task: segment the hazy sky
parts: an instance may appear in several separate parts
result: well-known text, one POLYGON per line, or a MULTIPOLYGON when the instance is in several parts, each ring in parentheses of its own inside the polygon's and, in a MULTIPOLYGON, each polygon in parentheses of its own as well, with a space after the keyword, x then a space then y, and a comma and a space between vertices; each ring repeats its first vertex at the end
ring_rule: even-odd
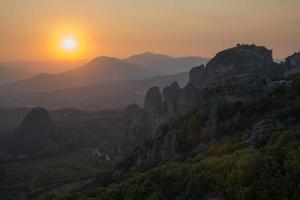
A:
POLYGON ((274 50, 274 57, 283 58, 296 51, 300 51, 300 0, 0 0, 0 60, 49 60, 64 59, 64 54, 59 47, 59 39, 72 34, 78 41, 78 51, 74 59, 89 59, 98 55, 107 55, 119 57, 124 57, 137 53, 148 51, 170 54, 175 56, 182 55, 212 56, 222 49, 234 46, 238 43, 254 43, 266 46, 274 50))

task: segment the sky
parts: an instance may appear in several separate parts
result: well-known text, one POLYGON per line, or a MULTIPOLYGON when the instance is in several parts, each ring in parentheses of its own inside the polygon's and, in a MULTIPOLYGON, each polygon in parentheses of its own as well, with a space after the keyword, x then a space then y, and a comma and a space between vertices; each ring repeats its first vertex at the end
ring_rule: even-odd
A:
POLYGON ((245 43, 263 45, 273 50, 275 58, 284 58, 288 55, 300 50, 300 0, 0 0, 0 61, 35 60, 90 59, 94 57, 103 55, 123 58, 127 56, 144 52, 153 52, 162 53, 174 56, 185 56, 189 55, 211 57, 221 50, 234 46, 238 43, 245 43), (77 45, 75 51, 68 51, 62 47, 63 40, 68 37, 73 38, 77 45))

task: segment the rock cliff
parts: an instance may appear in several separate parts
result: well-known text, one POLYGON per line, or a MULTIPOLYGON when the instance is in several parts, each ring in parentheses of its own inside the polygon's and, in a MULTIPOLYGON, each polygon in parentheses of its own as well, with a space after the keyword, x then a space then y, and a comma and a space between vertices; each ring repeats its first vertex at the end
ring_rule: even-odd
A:
POLYGON ((43 108, 34 108, 24 117, 21 124, 13 135, 8 138, 7 142, 8 144, 6 149, 8 153, 13 154, 23 154, 29 155, 39 153, 43 151, 49 150, 50 148, 54 148, 55 142, 50 138, 53 133, 53 127, 49 116, 48 111, 43 108))
POLYGON ((240 45, 220 52, 204 66, 204 65, 192 68, 189 74, 189 83, 181 90, 176 82, 163 89, 161 93, 158 87, 150 88, 146 94, 144 112, 146 123, 152 128, 150 132, 155 133, 152 139, 142 147, 137 149, 130 159, 132 163, 129 170, 147 169, 162 162, 171 160, 175 161, 181 159, 186 151, 197 153, 207 150, 214 140, 227 132, 234 132, 239 130, 242 125, 241 120, 247 121, 242 115, 239 109, 240 104, 245 106, 268 99, 273 92, 278 86, 277 82, 272 80, 273 77, 278 77, 283 76, 288 67, 288 63, 278 64, 273 62, 272 51, 264 47, 253 45, 240 45), (193 124, 193 120, 187 123, 187 129, 183 130, 173 130, 171 134, 167 130, 162 131, 159 127, 167 122, 171 122, 196 109, 203 114, 202 124, 193 124), (223 105, 233 105, 234 109, 231 107, 231 114, 221 110, 223 105), (198 131, 188 131, 191 127, 198 131), (186 142, 187 146, 182 145, 186 142))
POLYGON ((277 75, 279 67, 273 62, 272 51, 264 47, 252 45, 238 45, 240 46, 225 50, 219 53, 205 65, 192 68, 189 74, 189 81, 186 87, 181 90, 176 82, 163 89, 163 95, 161 95, 159 88, 155 87, 148 90, 145 99, 145 113, 149 122, 155 130, 160 124, 164 123, 170 119, 199 107, 209 104, 211 105, 215 104, 220 105, 224 103, 242 101, 240 102, 250 103, 267 97, 274 87, 272 81, 268 78, 277 75))

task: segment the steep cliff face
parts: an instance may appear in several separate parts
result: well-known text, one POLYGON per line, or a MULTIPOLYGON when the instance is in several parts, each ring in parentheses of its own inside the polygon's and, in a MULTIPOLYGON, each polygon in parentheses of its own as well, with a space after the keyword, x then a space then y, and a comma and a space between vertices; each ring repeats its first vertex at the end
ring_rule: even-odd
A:
POLYGON ((293 53, 295 54, 289 56, 285 59, 285 63, 288 67, 288 69, 285 74, 285 75, 289 75, 295 73, 300 73, 300 52, 296 53, 293 53))
POLYGON ((126 128, 124 131, 124 136, 125 137, 121 138, 120 145, 120 150, 125 150, 125 153, 130 152, 132 151, 136 144, 142 144, 145 139, 149 137, 149 133, 146 128, 147 128, 145 124, 145 118, 144 111, 140 106, 136 104, 132 104, 132 105, 127 106, 124 111, 126 122, 125 126, 126 128))
POLYGON ((166 117, 166 109, 164 106, 163 102, 162 95, 159 88, 157 87, 151 87, 147 92, 145 98, 144 108, 145 116, 145 121, 146 125, 151 132, 153 132, 157 129, 160 124, 167 122, 166 117))
POLYGON ((148 169, 159 164, 160 163, 172 160, 175 161, 180 159, 180 154, 177 153, 177 140, 176 135, 171 134, 163 136, 163 139, 157 140, 155 140, 151 143, 146 144, 142 149, 137 149, 133 158, 135 161, 129 170, 133 171, 138 170, 148 169))
POLYGON ((177 116, 178 112, 178 100, 180 96, 180 88, 177 83, 178 82, 174 82, 169 86, 165 87, 163 90, 163 95, 165 111, 171 119, 177 116))
POLYGON ((275 75, 276 71, 276 65, 273 61, 272 55, 272 51, 267 49, 268 48, 252 45, 239 45, 239 46, 222 51, 216 54, 216 56, 207 63, 206 67, 202 66, 193 69, 190 73, 190 80, 188 84, 198 90, 206 87, 210 84, 221 82, 227 79, 234 77, 238 75, 249 74, 258 74, 262 76, 270 77, 275 75))
POLYGON ((194 68, 190 71, 188 85, 181 90, 176 82, 163 89, 163 95, 160 94, 159 88, 155 87, 148 90, 145 99, 145 112, 148 119, 153 126, 157 128, 161 124, 179 115, 208 104, 212 105, 216 104, 219 105, 239 101, 249 103, 265 98, 273 89, 273 83, 268 79, 278 72, 277 67, 272 58, 272 51, 265 48, 253 45, 242 45, 218 53, 206 66, 202 65, 194 68))

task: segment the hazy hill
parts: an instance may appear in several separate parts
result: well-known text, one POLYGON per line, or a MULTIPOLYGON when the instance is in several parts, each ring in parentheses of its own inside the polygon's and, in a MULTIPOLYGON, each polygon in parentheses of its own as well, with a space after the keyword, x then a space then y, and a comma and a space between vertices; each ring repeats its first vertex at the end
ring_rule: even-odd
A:
POLYGON ((19 69, 11 67, 4 66, 0 66, 0 84, 2 84, 6 83, 23 79, 27 78, 33 75, 33 73, 27 70, 23 69, 19 69))
POLYGON ((182 86, 186 85, 188 78, 188 72, 176 74, 138 80, 120 81, 101 83, 89 86, 68 88, 64 89, 44 92, 17 94, 13 92, 9 94, 8 93, 1 95, 0 105, 11 107, 34 106, 42 106, 53 109, 68 107, 87 110, 97 110, 106 109, 121 108, 133 103, 142 104, 147 89, 153 85, 161 87, 164 87, 168 85, 173 81, 177 81, 182 86))
POLYGON ((171 74, 189 71, 192 67, 199 65, 204 64, 209 60, 208 58, 200 57, 179 57, 177 58, 166 55, 147 52, 141 54, 132 56, 124 60, 128 61, 127 62, 139 65, 149 69, 155 70, 163 74, 171 74))
POLYGON ((175 58, 165 55, 150 53, 145 53, 133 56, 123 60, 117 58, 100 56, 94 59, 78 68, 54 74, 46 73, 41 73, 30 78, 1 85, 0 88, 0 105, 3 106, 21 107, 42 106, 49 108, 57 108, 68 107, 93 110, 96 109, 103 109, 120 108, 132 103, 136 103, 141 104, 147 88, 154 86, 164 87, 174 81, 176 81, 182 86, 186 84, 188 76, 186 72, 191 68, 207 61, 207 59, 199 57, 187 57, 175 58), (180 71, 185 73, 175 73, 180 71))
POLYGON ((21 70, 24 70, 32 72, 33 74, 44 73, 58 73, 76 68, 84 64, 87 61, 81 60, 61 60, 59 61, 20 61, 4 62, 0 62, 0 65, 21 70))
POLYGON ((110 82, 122 80, 135 80, 153 77, 161 75, 166 75, 189 71, 192 67, 200 65, 207 62, 208 58, 196 57, 182 57, 176 58, 169 56, 160 54, 148 53, 142 53, 144 54, 135 55, 123 60, 117 58, 101 56, 94 59, 85 64, 81 65, 83 61, 68 61, 46 62, 18 62, 4 63, 11 69, 23 70, 25 69, 31 72, 25 76, 20 76, 18 71, 9 73, 17 77, 11 78, 7 75, 1 75, 6 73, 1 73, 0 77, 0 84, 6 82, 6 80, 15 81, 0 87, 0 93, 4 94, 13 92, 14 93, 21 93, 44 92, 69 88, 85 86, 106 82, 110 82))
POLYGON ((31 78, 9 84, 4 85, 0 87, 0 93, 10 93, 12 90, 14 94, 19 93, 46 92, 48 91, 75 87, 84 86, 111 81, 139 79, 143 78, 152 77, 158 74, 158 73, 137 66, 116 58, 106 57, 97 57, 79 68, 55 74, 49 74, 47 73, 39 74, 31 78))

